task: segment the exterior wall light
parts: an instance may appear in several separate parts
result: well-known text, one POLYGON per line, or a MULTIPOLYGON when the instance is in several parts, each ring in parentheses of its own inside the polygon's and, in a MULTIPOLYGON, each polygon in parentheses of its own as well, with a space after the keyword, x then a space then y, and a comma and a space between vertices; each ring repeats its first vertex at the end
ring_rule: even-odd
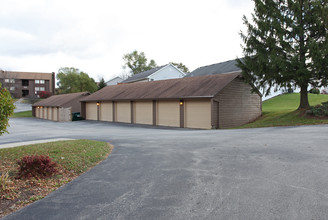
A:
POLYGON ((180 100, 179 104, 182 105, 184 104, 183 100, 180 100))
POLYGON ((96 105, 99 106, 100 106, 100 103, 98 101, 96 105))

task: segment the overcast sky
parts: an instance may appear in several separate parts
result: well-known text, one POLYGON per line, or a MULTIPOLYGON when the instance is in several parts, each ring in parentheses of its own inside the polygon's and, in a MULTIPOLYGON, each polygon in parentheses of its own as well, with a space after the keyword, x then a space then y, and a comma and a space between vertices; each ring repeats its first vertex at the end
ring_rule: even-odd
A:
POLYGON ((148 59, 154 59, 158 65, 163 65, 169 62, 183 62, 191 71, 199 67, 229 60, 242 56, 240 30, 245 30, 242 19, 243 15, 249 17, 253 11, 254 3, 250 0, 173 0, 158 1, 152 0, 59 0, 0 0, 0 69, 18 71, 57 72, 60 67, 75 67, 87 73, 97 81, 100 76, 108 80, 123 73, 122 65, 124 64, 122 56, 134 50, 143 51, 148 59))

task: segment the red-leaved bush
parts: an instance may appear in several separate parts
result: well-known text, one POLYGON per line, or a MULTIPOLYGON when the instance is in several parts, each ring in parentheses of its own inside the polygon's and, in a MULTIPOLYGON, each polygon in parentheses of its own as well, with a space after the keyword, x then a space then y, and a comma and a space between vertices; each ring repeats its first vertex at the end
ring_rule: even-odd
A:
POLYGON ((38 94, 40 98, 47 98, 53 95, 52 94, 52 93, 48 91, 40 91, 38 94))
POLYGON ((44 177, 51 176, 56 173, 57 173, 57 168, 56 170, 57 163, 52 161, 50 157, 45 155, 26 155, 28 156, 23 156, 22 159, 17 161, 18 166, 19 164, 19 169, 17 178, 21 178, 40 177, 44 177))

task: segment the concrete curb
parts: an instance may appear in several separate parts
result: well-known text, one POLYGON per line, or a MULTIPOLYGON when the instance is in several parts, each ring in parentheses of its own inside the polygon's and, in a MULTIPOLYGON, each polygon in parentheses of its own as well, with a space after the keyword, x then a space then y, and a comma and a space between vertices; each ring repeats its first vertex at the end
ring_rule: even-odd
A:
POLYGON ((0 149, 7 148, 9 148, 21 146, 34 144, 45 143, 53 142, 58 141, 70 140, 74 140, 76 139, 66 138, 57 138, 55 139, 51 139, 37 140, 33 141, 19 142, 4 144, 0 145, 0 149))

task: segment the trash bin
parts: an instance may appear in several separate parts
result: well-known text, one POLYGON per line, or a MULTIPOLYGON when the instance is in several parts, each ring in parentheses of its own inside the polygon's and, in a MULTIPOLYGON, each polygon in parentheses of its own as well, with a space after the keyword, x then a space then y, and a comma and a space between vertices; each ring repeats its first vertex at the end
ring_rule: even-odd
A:
POLYGON ((84 120, 84 118, 82 118, 80 112, 73 112, 72 115, 72 121, 84 120))

